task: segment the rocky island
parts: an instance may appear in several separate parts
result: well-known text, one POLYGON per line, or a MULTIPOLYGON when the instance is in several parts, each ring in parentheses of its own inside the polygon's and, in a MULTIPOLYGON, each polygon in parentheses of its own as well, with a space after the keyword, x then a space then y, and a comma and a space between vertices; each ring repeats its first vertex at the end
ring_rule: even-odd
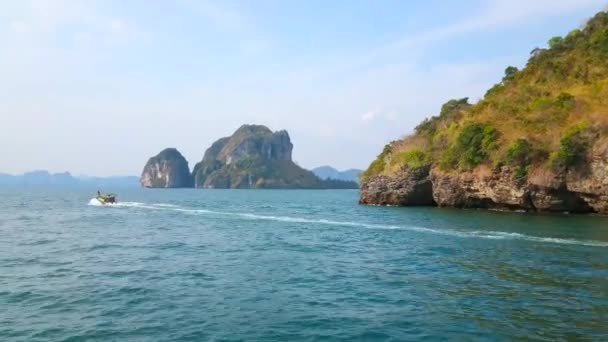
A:
POLYGON ((149 159, 144 168, 141 175, 140 182, 143 187, 154 188, 187 188, 193 186, 193 181, 189 169, 188 162, 176 148, 166 148, 157 155, 149 159))
POLYGON ((467 98, 451 100, 442 106, 440 113, 420 123, 412 135, 388 144, 362 175, 360 204, 500 209, 542 212, 608 213, 608 62, 608 13, 600 12, 586 23, 584 28, 571 31, 566 37, 553 37, 546 48, 534 48, 525 69, 508 67, 502 80, 488 91, 478 103, 470 104, 467 98))
POLYGON ((206 151, 201 162, 197 163, 193 170, 194 183, 196 188, 296 188, 311 189, 334 188, 358 188, 357 183, 342 181, 328 181, 320 179, 310 171, 304 169, 293 162, 292 155, 293 145, 286 130, 274 132, 267 127, 260 125, 244 125, 235 131, 232 136, 219 139, 206 151))
POLYGON ((219 139, 207 149, 201 161, 196 164, 190 174, 187 160, 175 149, 166 149, 156 156, 150 159, 144 168, 140 181, 143 187, 164 188, 193 187, 200 188, 228 188, 251 189, 263 188, 284 189, 358 189, 358 183, 351 181, 331 180, 322 180, 312 172, 297 165, 292 159, 293 144, 286 130, 274 132, 267 127, 260 125, 243 125, 230 136, 219 139))

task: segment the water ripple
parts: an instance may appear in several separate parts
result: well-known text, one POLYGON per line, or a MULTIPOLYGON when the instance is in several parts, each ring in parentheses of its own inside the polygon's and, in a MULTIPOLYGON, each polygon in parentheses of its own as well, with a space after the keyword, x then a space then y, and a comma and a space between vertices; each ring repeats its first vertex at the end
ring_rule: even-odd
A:
POLYGON ((79 189, 15 191, 0 190, 7 207, 0 207, 0 341, 185 341, 200 340, 327 341, 482 340, 606 340, 608 315, 608 228, 604 217, 544 216, 419 208, 389 208, 357 206, 357 193, 349 191, 217 191, 124 189, 118 197, 126 201, 113 206, 86 205, 92 191, 79 189))
POLYGON ((176 205, 158 204, 148 204, 136 202, 128 202, 120 204, 120 206, 153 210, 169 210, 193 214, 202 214, 217 215, 231 217, 238 217, 253 220, 264 220, 291 223, 316 224, 335 226, 356 227, 372 229, 401 230, 406 230, 423 233, 436 234, 462 238, 476 238, 496 240, 521 240, 535 242, 596 247, 608 247, 608 241, 579 240, 564 238, 542 237, 510 232, 490 231, 459 231, 447 229, 438 229, 422 227, 378 224, 346 221, 336 221, 328 219, 312 219, 296 217, 284 216, 261 215, 252 213, 216 211, 204 209, 188 208, 181 208, 176 205))

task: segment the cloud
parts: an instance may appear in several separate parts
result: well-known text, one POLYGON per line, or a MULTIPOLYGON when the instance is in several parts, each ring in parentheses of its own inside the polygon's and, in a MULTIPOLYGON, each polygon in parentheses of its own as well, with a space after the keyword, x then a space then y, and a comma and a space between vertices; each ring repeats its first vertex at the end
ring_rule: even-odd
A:
POLYGON ((11 25, 13 29, 17 28, 17 32, 27 27, 27 31, 40 34, 51 34, 67 24, 87 22, 95 11, 91 10, 94 4, 90 2, 70 0, 21 0, 21 1, 2 3, 2 9, 12 20, 11 25))
POLYGON ((125 25, 123 21, 122 20, 117 18, 114 18, 110 20, 108 24, 109 30, 113 32, 119 32, 123 30, 125 25))
POLYGON ((11 30, 16 33, 21 34, 26 33, 30 31, 30 26, 26 23, 22 21, 16 20, 17 21, 12 21, 9 25, 11 30))
MULTIPOLYGON (((132 37, 135 33, 134 28, 128 25, 124 18, 116 17, 105 14, 97 1, 55 0, 23 0, 18 2, 10 3, 7 8, 3 8, 8 14, 10 31, 16 34, 29 33, 28 40, 33 45, 48 45, 56 39, 63 39, 67 36, 79 37, 84 35, 101 40, 103 36, 113 33, 129 33, 132 37)), ((2 23, 0 17, 0 26, 2 23)))
POLYGON ((373 121, 382 121, 386 123, 395 122, 399 120, 402 111, 398 108, 394 107, 384 107, 380 108, 369 110, 365 112, 359 116, 362 123, 369 123, 373 121))
POLYGON ((366 122, 368 122, 374 120, 378 113, 378 110, 374 109, 375 110, 369 110, 360 115, 360 117, 361 121, 366 122))
POLYGON ((260 55, 269 50, 270 44, 270 40, 267 36, 260 33, 252 22, 253 18, 247 15, 247 12, 233 6, 228 5, 227 1, 199 0, 181 0, 181 4, 189 11, 201 19, 201 23, 209 29, 225 36, 225 38, 241 57, 252 57, 260 55))
POLYGON ((268 49, 270 45, 268 41, 263 39, 257 38, 249 38, 251 39, 246 39, 241 42, 239 47, 239 51, 245 56, 255 56, 261 54, 268 49))
POLYGON ((419 32, 409 33, 396 40, 367 50, 363 53, 349 58, 350 62, 336 66, 335 70, 352 70, 383 62, 390 61, 392 56, 412 56, 416 54, 421 55, 426 47, 452 38, 469 34, 507 28, 532 21, 539 22, 549 17, 561 15, 575 10, 590 9, 599 10, 605 4, 607 0, 493 0, 483 2, 483 7, 477 12, 459 21, 435 28, 431 28, 419 32))
POLYGON ((241 13, 225 5, 225 3, 217 1, 199 0, 185 0, 185 4, 198 15, 205 19, 205 21, 219 31, 228 32, 242 32, 245 28, 245 20, 241 13))
POLYGON ((432 30, 416 36, 419 42, 429 42, 440 40, 448 39, 454 36, 475 32, 479 32, 487 30, 493 30, 507 27, 531 20, 540 22, 545 18, 564 14, 579 9, 584 9, 594 7, 598 7, 605 3, 605 0, 537 0, 533 1, 527 0, 493 0, 485 3, 486 5, 480 12, 470 17, 453 24, 434 30, 432 30))

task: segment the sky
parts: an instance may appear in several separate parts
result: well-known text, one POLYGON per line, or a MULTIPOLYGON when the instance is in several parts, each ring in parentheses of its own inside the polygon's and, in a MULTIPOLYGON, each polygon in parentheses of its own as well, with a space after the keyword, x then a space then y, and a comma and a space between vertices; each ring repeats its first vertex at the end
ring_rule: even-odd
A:
POLYGON ((147 159, 166 147, 177 147, 193 167, 213 141, 233 133, 241 124, 264 124, 274 130, 287 129, 294 145, 294 160, 306 169, 328 164, 341 169, 367 167, 387 142, 408 135, 421 120, 437 113, 442 103, 454 98, 468 97, 475 102, 502 77, 506 65, 524 66, 532 48, 545 46, 551 36, 566 34, 607 5, 608 0, 462 0, 458 1, 344 0, 221 0, 130 1, 114 0, 0 0, 0 172, 19 173, 37 169, 103 176, 140 174, 147 159))

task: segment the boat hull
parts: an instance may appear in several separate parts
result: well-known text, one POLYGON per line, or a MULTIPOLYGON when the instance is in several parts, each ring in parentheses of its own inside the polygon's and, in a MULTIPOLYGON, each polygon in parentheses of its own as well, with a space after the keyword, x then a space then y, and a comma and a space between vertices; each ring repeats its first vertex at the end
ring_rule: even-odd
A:
POLYGON ((116 203, 116 201, 115 197, 106 197, 98 196, 97 199, 100 203, 104 205, 108 204, 112 204, 116 203))

